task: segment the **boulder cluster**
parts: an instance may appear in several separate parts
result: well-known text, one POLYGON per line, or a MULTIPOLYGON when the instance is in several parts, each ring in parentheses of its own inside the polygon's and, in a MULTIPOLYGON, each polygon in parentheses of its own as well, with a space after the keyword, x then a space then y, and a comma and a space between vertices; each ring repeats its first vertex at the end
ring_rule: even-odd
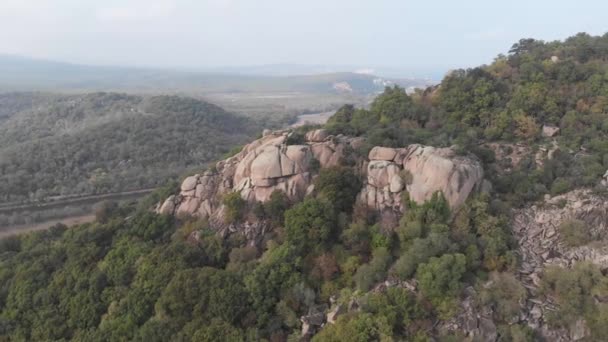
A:
POLYGON ((586 334, 586 322, 582 319, 573 323, 569 333, 564 329, 559 330, 549 329, 546 323, 546 314, 556 310, 557 305, 551 297, 541 296, 540 289, 543 272, 548 266, 572 267, 575 263, 583 261, 594 263, 604 269, 608 269, 608 248, 603 244, 594 243, 578 246, 568 246, 561 235, 560 227, 565 221, 576 220, 583 222, 596 241, 608 238, 608 202, 588 189, 578 189, 565 194, 546 199, 542 202, 525 208, 515 210, 513 220, 513 233, 518 241, 518 250, 521 260, 519 271, 522 283, 530 295, 522 310, 522 321, 540 332, 547 340, 558 341, 575 341, 584 338, 586 334))
POLYGON ((405 148, 373 147, 366 158, 355 152, 361 148, 364 142, 363 137, 331 136, 324 128, 308 132, 302 142, 291 144, 292 131, 264 132, 263 137, 247 145, 238 154, 217 163, 213 169, 186 178, 181 185, 180 193, 169 197, 158 209, 159 213, 203 217, 221 217, 223 212, 221 197, 225 194, 234 191, 239 193, 243 199, 251 203, 258 201, 265 202, 276 189, 284 192, 291 201, 298 201, 314 190, 313 180, 319 169, 347 164, 355 168, 365 181, 357 200, 375 210, 403 212, 401 196, 407 191, 411 200, 421 204, 439 190, 443 193, 452 208, 460 207, 472 192, 479 189, 483 181, 483 170, 479 161, 475 157, 457 155, 452 148, 437 148, 415 144, 405 148))
POLYGON ((181 185, 180 193, 169 197, 157 211, 167 214, 187 215, 201 217, 209 217, 221 215, 222 210, 221 199, 222 195, 234 191, 239 192, 242 198, 250 202, 260 201, 265 202, 276 189, 285 193, 290 200, 298 201, 313 190, 312 180, 318 169, 340 165, 350 152, 361 145, 363 139, 341 136, 329 136, 325 130, 314 130, 305 135, 304 143, 289 144, 290 131, 266 132, 263 137, 247 145, 238 154, 217 163, 213 169, 186 178, 181 185))

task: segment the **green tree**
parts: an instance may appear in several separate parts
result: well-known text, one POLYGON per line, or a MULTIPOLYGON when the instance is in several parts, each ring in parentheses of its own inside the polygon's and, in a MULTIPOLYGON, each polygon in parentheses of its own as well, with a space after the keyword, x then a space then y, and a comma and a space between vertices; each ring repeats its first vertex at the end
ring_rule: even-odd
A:
POLYGON ((355 274, 354 279, 358 289, 362 291, 367 291, 378 282, 386 278, 386 271, 391 260, 391 256, 389 252, 386 248, 380 247, 374 250, 373 256, 370 262, 360 267, 355 274))
POLYGON ((371 341, 390 340, 392 336, 391 329, 388 325, 381 321, 374 319, 374 315, 367 313, 358 313, 358 314, 342 316, 338 319, 337 323, 333 325, 329 324, 317 334, 313 337, 312 341, 317 342, 338 342, 345 341, 364 342, 371 341))
POLYGON ((168 318, 177 323, 182 325, 196 317, 201 317, 209 319, 216 318, 229 322, 235 322, 247 311, 247 294, 243 283, 237 276, 226 271, 209 268, 188 269, 177 272, 163 291, 155 306, 157 315, 162 318, 168 318))
POLYGON ((245 279, 246 287, 252 304, 252 308, 256 314, 256 319, 259 327, 267 324, 274 313, 275 307, 284 293, 300 281, 300 276, 299 270, 301 261, 293 247, 284 244, 269 250, 264 254, 256 268, 245 279))
POLYGON ((295 246, 298 251, 302 252, 325 247, 332 237, 336 232, 336 227, 335 214, 331 206, 329 206, 323 201, 311 197, 296 205, 285 213, 285 228, 287 240, 291 245, 295 246))
POLYGON ((223 321, 219 319, 214 318, 207 324, 205 324, 193 334, 192 339, 193 341, 210 342, 222 341, 231 342, 236 342, 245 341, 245 337, 240 329, 236 328, 228 323, 223 321))
POLYGON ((321 170, 320 174, 315 180, 315 188, 319 197, 325 200, 330 205, 334 206, 335 209, 341 212, 352 212, 353 206, 361 187, 361 182, 354 172, 352 168, 342 167, 329 167, 321 170))
POLYGON ((235 191, 227 194, 223 197, 222 202, 226 209, 225 214, 225 219, 227 223, 234 223, 242 219, 246 205, 246 201, 242 198, 240 193, 235 191))
POLYGON ((492 273, 490 277, 490 283, 486 286, 482 286, 480 293, 480 300, 483 305, 491 305, 494 309, 494 318, 499 321, 507 323, 512 321, 513 317, 518 317, 521 310, 521 303, 527 298, 527 292, 521 283, 517 280, 513 274, 509 273, 492 273))
POLYGON ((422 123, 427 119, 423 115, 424 113, 418 108, 414 104, 411 98, 406 93, 404 89, 397 86, 391 87, 386 87, 383 93, 374 99, 371 106, 370 111, 379 118, 380 123, 387 125, 390 124, 400 124, 401 120, 408 119, 417 122, 422 123))
POLYGON ((462 254, 445 254, 440 257, 434 257, 430 259, 428 263, 422 264, 418 267, 416 275, 421 291, 431 302, 435 307, 438 312, 440 317, 445 318, 449 317, 454 314, 456 306, 457 297, 462 288, 461 279, 466 270, 466 257, 462 254))
POLYGON ((264 211, 270 220, 276 225, 283 225, 285 212, 289 207, 289 200, 287 196, 282 190, 276 190, 271 193, 269 200, 264 204, 264 211))

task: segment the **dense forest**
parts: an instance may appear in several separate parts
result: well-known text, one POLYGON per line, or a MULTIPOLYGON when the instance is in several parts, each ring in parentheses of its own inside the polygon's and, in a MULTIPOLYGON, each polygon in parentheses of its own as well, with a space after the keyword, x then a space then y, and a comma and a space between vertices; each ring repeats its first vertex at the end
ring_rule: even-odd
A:
POLYGON ((235 146, 245 143, 261 131, 263 125, 272 123, 247 118, 228 113, 216 106, 195 99, 172 96, 145 97, 113 93, 99 93, 80 95, 62 95, 10 93, 1 95, 0 132, 0 202, 30 201, 43 200, 51 196, 116 192, 156 187, 165 183, 168 178, 179 176, 188 170, 198 168, 218 158, 235 146))
POLYGON ((508 55, 499 55, 492 64, 465 70, 454 70, 446 76, 440 85, 419 92, 410 97, 404 96, 399 88, 388 89, 376 99, 369 110, 345 106, 329 120, 328 127, 332 132, 356 135, 365 135, 369 146, 403 146, 413 143, 422 143, 434 146, 457 146, 460 150, 476 154, 486 163, 485 168, 502 199, 516 205, 539 198, 546 193, 559 194, 576 187, 598 185, 608 165, 608 35, 599 37, 581 33, 562 42, 544 42, 532 39, 523 39, 512 46, 508 55), (523 144, 533 152, 543 149, 551 149, 552 143, 541 133, 545 126, 560 128, 560 134, 552 139, 561 147, 541 169, 534 161, 534 153, 529 153, 516 170, 505 173, 501 163, 495 163, 497 151, 491 148, 491 142, 523 144))
MULTIPOLYGON (((171 186, 160 190, 138 206, 107 205, 97 211, 97 222, 71 228, 57 226, 49 230, 0 241, 0 334, 5 340, 144 341, 296 341, 301 338, 302 316, 312 319, 331 305, 346 308, 333 324, 327 324, 311 340, 317 341, 462 341, 463 336, 437 333, 435 326, 454 317, 466 287, 476 292, 474 306, 491 306, 499 341, 535 341, 539 339, 531 326, 512 322, 528 293, 515 274, 519 260, 511 226, 511 208, 521 207, 548 194, 557 194, 583 186, 601 193, 600 180, 608 165, 608 34, 597 38, 582 33, 558 43, 524 39, 515 44, 507 55, 497 57, 492 64, 448 74, 440 85, 409 96, 400 87, 388 88, 366 109, 343 106, 325 126, 333 132, 367 137, 362 153, 372 146, 404 146, 415 142, 438 146, 454 146, 462 153, 474 153, 482 161, 495 190, 474 196, 458 211, 452 212, 441 192, 422 205, 403 198, 405 213, 395 228, 385 229, 373 213, 354 204, 362 183, 359 175, 348 167, 323 168, 315 180, 315 190, 300 203, 290 203, 282 192, 274 192, 268 202, 250 207, 237 195, 226 195, 227 220, 235 224, 251 214, 271 225, 261 248, 246 244, 245 237, 237 233, 223 239, 203 220, 156 215, 149 208, 172 192, 171 186), (554 141, 562 148, 542 164, 523 159, 516 168, 505 168, 491 143, 522 144, 530 149, 527 160, 554 141), (385 279, 417 284, 417 292, 398 286, 379 291, 385 279), (542 126, 559 127, 559 135, 548 137, 542 126)), ((587 321, 588 340, 599 341, 608 336, 608 278, 597 265, 580 263, 569 269, 550 267, 539 281, 542 292, 559 304, 547 318, 551 327, 570 329, 569 324, 582 317, 587 321)), ((584 233, 575 221, 562 229, 574 244, 585 240, 584 233)), ((162 129, 172 120, 168 119, 157 126, 162 129)), ((46 133, 33 129, 40 138, 46 133)))

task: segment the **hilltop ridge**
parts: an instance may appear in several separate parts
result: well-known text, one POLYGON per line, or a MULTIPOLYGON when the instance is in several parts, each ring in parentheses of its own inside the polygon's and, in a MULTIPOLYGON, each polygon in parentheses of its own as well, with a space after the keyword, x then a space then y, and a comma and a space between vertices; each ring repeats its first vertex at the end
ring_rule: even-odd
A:
POLYGON ((582 33, 561 41, 547 42, 524 38, 487 65, 452 72, 438 85, 409 94, 399 86, 386 87, 368 106, 344 105, 321 127, 302 127, 281 131, 270 130, 208 166, 195 168, 177 187, 165 186, 139 205, 106 205, 97 212, 96 222, 69 228, 63 226, 0 241, 0 335, 17 340, 25 340, 266 341, 603 341, 608 334, 608 224, 608 35, 592 36, 582 33))

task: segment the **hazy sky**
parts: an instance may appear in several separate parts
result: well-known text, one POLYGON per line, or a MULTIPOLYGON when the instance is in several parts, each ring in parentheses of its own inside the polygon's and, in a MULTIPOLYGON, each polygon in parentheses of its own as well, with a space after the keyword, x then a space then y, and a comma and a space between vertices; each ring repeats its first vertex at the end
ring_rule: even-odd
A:
POLYGON ((602 34, 608 31, 608 1, 604 0, 458 0, 415 0, 77 0, 0 0, 0 52, 92 64, 206 68, 222 66, 274 64, 307 64, 377 66, 388 66, 411 70, 430 70, 472 66, 491 61, 496 54, 506 51, 518 38, 531 37, 547 40, 559 39, 584 31, 594 34, 602 34))

